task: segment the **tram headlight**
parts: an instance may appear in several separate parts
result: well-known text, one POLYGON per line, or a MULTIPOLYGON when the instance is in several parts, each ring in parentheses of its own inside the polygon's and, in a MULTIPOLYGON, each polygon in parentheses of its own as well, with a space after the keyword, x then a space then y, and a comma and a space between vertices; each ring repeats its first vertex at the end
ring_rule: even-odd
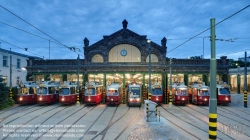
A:
POLYGON ((21 102, 23 100, 21 96, 19 99, 21 102))
POLYGON ((132 97, 131 99, 130 97, 130 101, 133 101, 132 97))
POLYGON ((206 101, 207 101, 207 98, 203 99, 206 101))
POLYGON ((62 101, 64 101, 64 98, 62 98, 62 101))
POLYGON ((185 100, 185 98, 182 98, 182 100, 185 100))
POLYGON ((42 97, 40 97, 39 99, 41 102, 42 98, 42 97))
POLYGON ((110 100, 113 101, 113 99, 110 100))
POLYGON ((155 99, 158 101, 158 98, 155 99))
POLYGON ((227 100, 228 100, 228 97, 224 98, 227 100))
POLYGON ((92 99, 88 98, 88 102, 89 101, 92 99))
POLYGON ((139 102, 141 100, 138 98, 135 100, 139 102))

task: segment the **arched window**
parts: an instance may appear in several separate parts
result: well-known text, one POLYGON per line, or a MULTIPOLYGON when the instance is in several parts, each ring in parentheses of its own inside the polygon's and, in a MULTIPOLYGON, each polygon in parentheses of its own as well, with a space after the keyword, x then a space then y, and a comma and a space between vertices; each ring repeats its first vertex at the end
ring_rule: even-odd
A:
POLYGON ((97 54, 93 56, 92 59, 92 63, 103 63, 104 62, 103 57, 99 54, 97 54))
MULTIPOLYGON (((151 54, 151 62, 158 62, 159 61, 157 56, 155 54, 151 54)), ((146 61, 147 62, 149 62, 149 56, 147 56, 146 61)))
POLYGON ((136 47, 132 45, 128 44, 121 44, 119 45, 118 45, 112 48, 109 53, 109 62, 141 62, 141 54, 140 50, 136 47))

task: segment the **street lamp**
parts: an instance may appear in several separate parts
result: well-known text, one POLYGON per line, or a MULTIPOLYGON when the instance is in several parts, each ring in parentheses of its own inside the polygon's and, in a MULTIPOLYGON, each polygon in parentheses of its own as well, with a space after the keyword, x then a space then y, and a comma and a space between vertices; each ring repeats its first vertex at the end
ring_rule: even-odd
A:
POLYGON ((148 72, 149 76, 148 85, 148 98, 150 94, 151 96, 151 41, 149 38, 147 41, 149 44, 149 53, 148 51, 149 55, 149 63, 148 72))
POLYGON ((211 36, 206 36, 204 37, 203 38, 203 60, 204 58, 204 38, 209 38, 211 36))

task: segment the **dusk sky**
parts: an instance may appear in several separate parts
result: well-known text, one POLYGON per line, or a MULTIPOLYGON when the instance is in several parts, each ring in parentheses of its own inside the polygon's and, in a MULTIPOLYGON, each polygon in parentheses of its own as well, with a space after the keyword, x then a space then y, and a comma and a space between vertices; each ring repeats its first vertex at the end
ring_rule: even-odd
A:
POLYGON ((216 58, 227 55, 229 59, 237 59, 244 56, 245 50, 250 57, 250 6, 228 19, 227 18, 250 4, 250 0, 159 0, 155 1, 143 0, 64 0, 0 0, 0 36, 1 48, 25 54, 32 56, 43 57, 46 59, 77 59, 78 49, 74 52, 66 47, 76 47, 80 49, 80 58, 83 59, 83 40, 86 36, 90 41, 90 45, 102 39, 104 35, 110 35, 122 28, 122 22, 125 18, 128 22, 128 29, 140 35, 147 35, 147 38, 160 45, 163 37, 167 37, 167 57, 174 58, 187 58, 193 56, 201 56, 203 53, 203 37, 204 39, 204 46, 205 58, 209 59, 211 57, 210 50, 210 39, 205 37, 210 36, 210 29, 199 35, 198 34, 209 28, 210 28, 210 19, 215 17, 215 23, 222 22, 216 26, 216 39, 221 39, 216 42, 216 58), (199 36, 187 42, 185 41, 197 35, 199 36), (50 40, 50 50, 48 40, 50 40), (29 48, 26 52, 24 48, 29 48))

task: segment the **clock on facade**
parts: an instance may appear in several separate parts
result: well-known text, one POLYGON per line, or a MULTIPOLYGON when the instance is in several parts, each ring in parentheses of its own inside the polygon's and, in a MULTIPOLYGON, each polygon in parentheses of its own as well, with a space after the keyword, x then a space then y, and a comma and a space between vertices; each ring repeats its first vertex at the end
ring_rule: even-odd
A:
POLYGON ((120 53, 122 56, 126 56, 127 55, 127 51, 123 49, 123 51, 122 49, 120 53))

